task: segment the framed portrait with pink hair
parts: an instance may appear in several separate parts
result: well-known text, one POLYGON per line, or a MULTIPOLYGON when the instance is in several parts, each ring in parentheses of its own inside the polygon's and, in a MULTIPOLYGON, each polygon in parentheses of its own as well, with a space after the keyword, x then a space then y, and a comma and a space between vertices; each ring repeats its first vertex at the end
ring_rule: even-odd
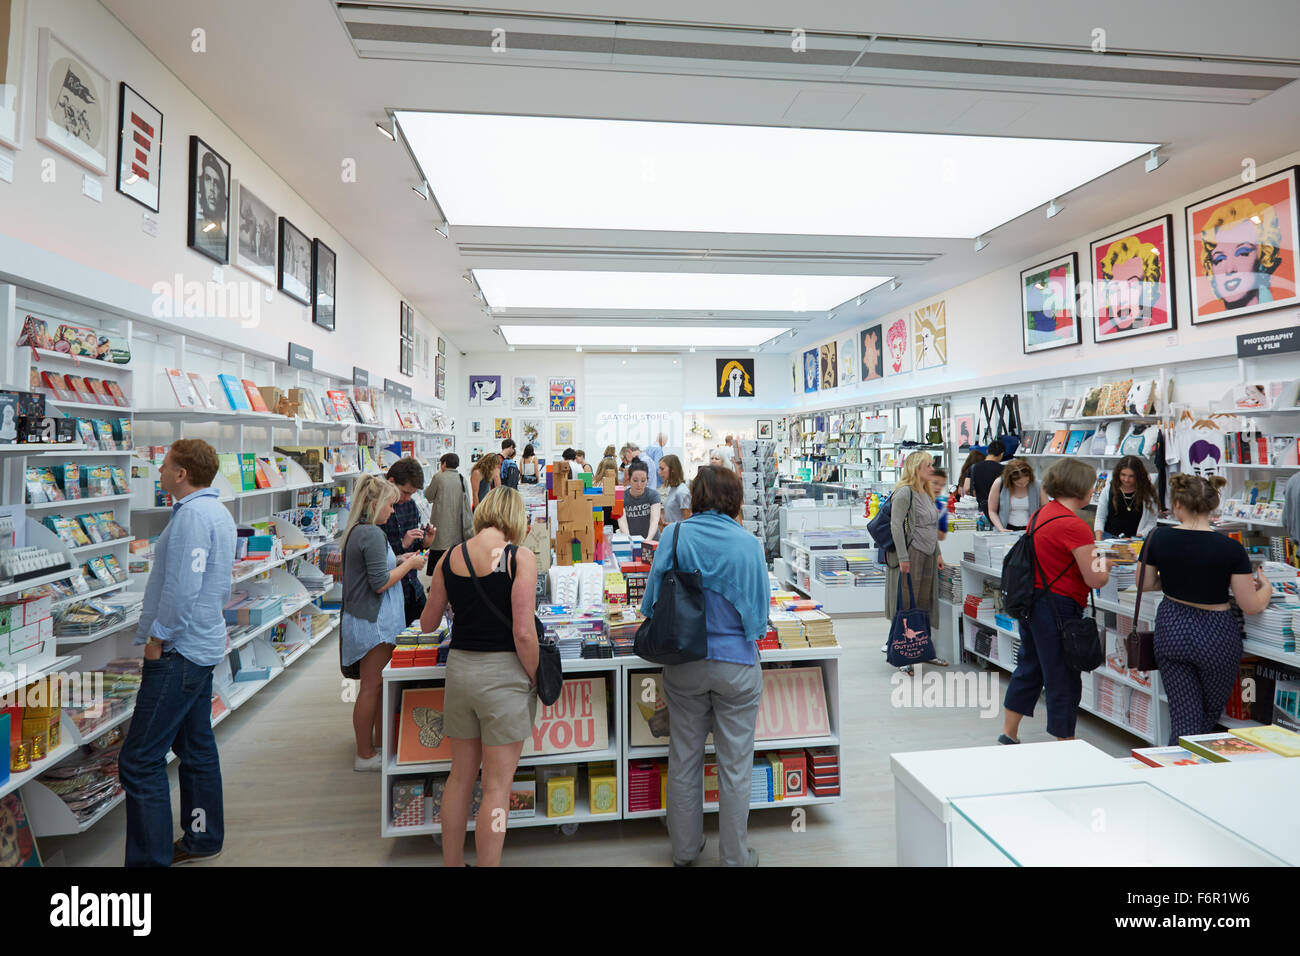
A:
POLYGON ((1082 340, 1078 307, 1077 277, 1078 273, 1078 254, 1073 252, 1022 271, 1020 275, 1022 308, 1023 353, 1027 354, 1080 344, 1082 340))
POLYGON ((1167 215, 1090 242, 1091 283, 1088 295, 1080 298, 1091 321, 1094 342, 1107 342, 1150 333, 1171 330, 1176 327, 1174 280, 1174 261, 1170 254, 1172 246, 1172 216, 1167 215))
POLYGON ((1188 262, 1191 291, 1192 323, 1199 324, 1258 313, 1300 303, 1297 291, 1297 167, 1292 167, 1218 194, 1186 207, 1188 262))
POLYGON ((886 378, 912 371, 911 338, 907 315, 884 323, 885 352, 884 357, 884 370, 886 378))

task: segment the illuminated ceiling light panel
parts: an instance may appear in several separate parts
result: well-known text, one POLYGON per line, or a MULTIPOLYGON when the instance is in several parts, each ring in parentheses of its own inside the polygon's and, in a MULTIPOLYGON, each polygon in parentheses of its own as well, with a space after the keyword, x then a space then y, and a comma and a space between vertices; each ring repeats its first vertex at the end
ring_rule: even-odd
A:
POLYGON ((398 112, 397 119, 446 216, 453 225, 895 237, 974 238, 1151 151, 1158 144, 1039 139, 423 112, 398 112))
POLYGON ((596 309, 779 312, 824 311, 890 280, 888 276, 767 275, 748 274, 514 270, 475 269, 472 273, 491 305, 498 309, 596 309))
POLYGON ((717 327, 695 326, 670 327, 617 325, 591 326, 501 325, 502 336, 510 346, 544 346, 553 347, 577 345, 589 347, 610 347, 627 348, 633 344, 645 348, 721 348, 757 346, 790 330, 780 327, 752 327, 735 326, 717 327))

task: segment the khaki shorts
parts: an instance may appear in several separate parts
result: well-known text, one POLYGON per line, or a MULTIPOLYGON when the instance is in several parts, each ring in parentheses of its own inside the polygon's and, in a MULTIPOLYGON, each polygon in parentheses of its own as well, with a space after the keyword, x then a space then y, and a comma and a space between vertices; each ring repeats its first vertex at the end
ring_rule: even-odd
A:
POLYGON ((499 746, 529 739, 539 701, 515 652, 481 652, 453 650, 448 653, 444 707, 444 730, 447 736, 462 739, 480 739, 485 746, 499 746))

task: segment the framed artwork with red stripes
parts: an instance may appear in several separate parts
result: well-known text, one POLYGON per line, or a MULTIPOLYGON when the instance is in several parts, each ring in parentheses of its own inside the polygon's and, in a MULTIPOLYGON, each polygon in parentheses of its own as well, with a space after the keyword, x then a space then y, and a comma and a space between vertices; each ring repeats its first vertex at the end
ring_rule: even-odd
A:
POLYGON ((160 212, 160 186, 163 114, 123 81, 120 85, 117 191, 156 213, 160 212))

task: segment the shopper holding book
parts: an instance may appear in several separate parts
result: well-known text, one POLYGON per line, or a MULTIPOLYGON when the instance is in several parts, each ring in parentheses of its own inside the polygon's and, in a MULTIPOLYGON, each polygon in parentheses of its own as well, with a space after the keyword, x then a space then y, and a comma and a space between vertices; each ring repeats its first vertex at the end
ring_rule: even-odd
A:
POLYGON ((1227 601, 1230 595, 1244 614, 1256 614, 1267 608, 1272 596, 1271 584, 1253 571, 1248 554, 1240 543, 1214 530, 1209 516, 1219 505, 1219 489, 1227 483, 1223 477, 1204 478, 1180 473, 1171 476, 1171 506, 1178 525, 1153 531, 1140 552, 1146 563, 1143 587, 1164 590, 1155 619, 1154 649, 1158 668, 1170 702, 1170 746, 1181 736, 1214 732, 1238 677, 1242 651, 1242 626, 1227 601))
POLYGON ((655 556, 641 606, 642 613, 652 618, 668 566, 702 572, 708 653, 705 659, 663 667, 663 681, 670 721, 667 821, 675 865, 687 866, 696 862, 704 850, 702 781, 706 738, 713 732, 719 780, 719 855, 723 866, 757 866, 758 853, 746 844, 756 721, 763 685, 756 643, 766 631, 770 590, 766 562, 760 542, 739 524, 744 494, 739 478, 731 468, 708 466, 700 468, 691 486, 692 518, 672 525, 655 556))
POLYGON ((1097 506, 1093 532, 1097 540, 1107 537, 1144 538, 1158 526, 1159 511, 1156 492, 1144 463, 1141 457, 1130 455, 1120 459, 1107 481, 1097 506))
POLYGON ((537 559, 529 549, 519 547, 527 532, 526 511, 522 496, 511 488, 496 488, 487 494, 474 513, 474 537, 445 555, 434 570, 421 625, 427 631, 437 627, 449 605, 455 617, 446 667, 443 731, 451 741, 452 763, 441 806, 444 865, 463 867, 465 835, 475 780, 482 771, 482 799, 474 833, 478 866, 494 866, 500 863, 509 808, 511 786, 525 740, 530 737, 537 708, 536 679, 539 657, 535 620, 537 559))
POLYGON ((342 604, 340 620, 340 660, 346 672, 355 674, 359 684, 353 710, 353 724, 356 741, 355 771, 379 772, 382 757, 376 748, 382 734, 380 706, 383 670, 391 658, 397 636, 407 625, 402 580, 409 574, 417 572, 425 560, 420 551, 409 552, 399 563, 384 529, 400 496, 399 487, 382 477, 368 474, 357 485, 342 541, 342 604))

